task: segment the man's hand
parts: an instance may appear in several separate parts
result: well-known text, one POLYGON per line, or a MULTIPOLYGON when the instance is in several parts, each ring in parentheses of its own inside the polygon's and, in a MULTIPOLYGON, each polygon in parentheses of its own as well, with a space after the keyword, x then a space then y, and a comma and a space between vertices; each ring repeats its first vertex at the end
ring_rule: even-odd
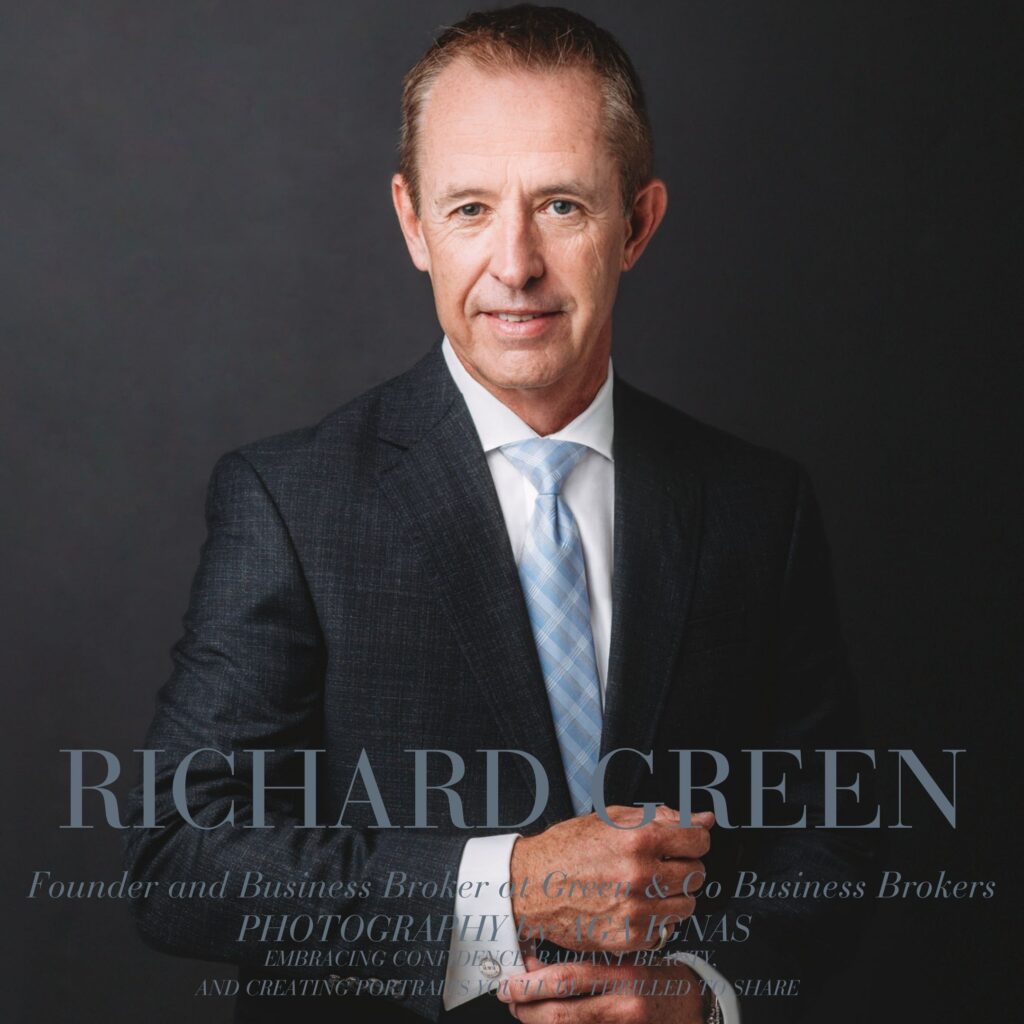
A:
MULTIPOLYGON (((512 910, 521 937, 542 937, 569 949, 622 951, 656 947, 662 940, 662 924, 671 932, 679 921, 691 915, 695 907, 694 893, 704 884, 704 868, 699 858, 707 854, 714 817, 710 812, 692 815, 690 827, 680 827, 678 812, 659 805, 655 818, 640 828, 614 828, 593 814, 560 822, 537 836, 517 839, 511 855, 512 910)), ((641 808, 619 806, 608 808, 609 819, 619 825, 635 825, 642 820, 641 808)))
POLYGON ((536 958, 528 957, 526 963, 528 971, 502 983, 496 993, 499 999, 507 1004, 513 1017, 525 1024, 609 1024, 620 1021, 632 1024, 703 1024, 703 1016, 700 980, 688 966, 676 963, 647 966, 628 964, 613 966, 582 962, 542 965, 536 958))

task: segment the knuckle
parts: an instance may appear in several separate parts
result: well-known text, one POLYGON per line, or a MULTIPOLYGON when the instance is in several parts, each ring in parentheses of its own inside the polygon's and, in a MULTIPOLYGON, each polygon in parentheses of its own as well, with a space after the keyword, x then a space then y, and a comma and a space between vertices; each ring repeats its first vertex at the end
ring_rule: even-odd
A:
POLYGON ((622 832, 622 843, 626 852, 630 854, 637 855, 646 850, 648 841, 643 829, 634 829, 622 832))
POLYGON ((570 985, 572 978, 572 972, 568 967, 560 965, 552 970, 549 976, 549 984, 555 988, 570 985))
POLYGON ((644 870, 641 864, 631 864, 624 880, 628 883, 630 892, 640 894, 647 887, 651 884, 652 876, 644 870))
POLYGON ((563 1001, 557 1001, 553 1007, 550 1018, 552 1024, 572 1024, 574 1013, 572 1008, 563 1001))
POLYGON ((638 918, 645 914, 648 910, 648 902, 638 893, 630 898, 626 903, 624 910, 631 920, 634 918, 638 918))
POLYGON ((646 1014, 647 1008, 645 1004, 645 1000, 641 997, 633 996, 627 996, 622 998, 620 1010, 621 1014, 620 1019, 626 1024, 639 1024, 646 1020, 646 1014))

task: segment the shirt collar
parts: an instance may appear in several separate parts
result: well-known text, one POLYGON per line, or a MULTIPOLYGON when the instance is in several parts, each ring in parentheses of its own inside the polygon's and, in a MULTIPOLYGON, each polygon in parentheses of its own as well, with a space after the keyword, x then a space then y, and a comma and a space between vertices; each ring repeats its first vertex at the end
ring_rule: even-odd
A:
MULTIPOLYGON (((442 344, 442 350, 448 370, 465 401, 485 452, 492 451, 504 445, 540 436, 512 411, 471 376, 456 355, 446 336, 442 344)), ((553 439, 570 441, 584 445, 612 461, 613 417, 613 404, 612 400, 613 376, 611 360, 609 361, 607 377, 589 406, 564 428, 549 436, 553 439)))

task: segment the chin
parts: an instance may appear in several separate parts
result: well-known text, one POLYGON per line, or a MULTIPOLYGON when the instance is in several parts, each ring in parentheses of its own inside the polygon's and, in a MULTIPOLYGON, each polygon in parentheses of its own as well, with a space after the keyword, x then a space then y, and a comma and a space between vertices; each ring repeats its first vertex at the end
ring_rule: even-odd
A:
POLYGON ((487 378, 495 385, 502 388, 521 390, 533 390, 546 388, 556 383, 561 377, 563 373, 547 364, 541 365, 524 365, 513 367, 495 367, 493 373, 487 374, 487 378))
POLYGON ((517 390, 531 390, 542 389, 557 384, 573 366, 573 352, 566 353, 561 345, 552 343, 542 346, 477 344, 465 354, 464 363, 468 363, 474 376, 494 388, 517 390))
POLYGON ((497 382, 499 387, 510 390, 521 391, 532 391, 541 390, 550 386, 555 382, 546 377, 536 376, 509 378, 500 382, 497 382))

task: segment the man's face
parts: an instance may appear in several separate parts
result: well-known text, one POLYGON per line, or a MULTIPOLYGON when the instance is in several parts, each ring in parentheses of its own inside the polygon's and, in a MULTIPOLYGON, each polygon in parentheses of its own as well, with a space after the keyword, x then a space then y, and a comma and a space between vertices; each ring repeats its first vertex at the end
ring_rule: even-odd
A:
POLYGON ((623 212, 617 165, 601 132, 601 100, 597 78, 585 71, 487 73, 459 59, 441 73, 425 103, 419 139, 420 206, 417 216, 401 176, 394 181, 395 203, 415 265, 430 274, 439 320, 457 354, 473 375, 500 396, 502 389, 556 389, 559 394, 593 392, 605 377, 611 343, 613 306, 620 274, 637 256, 630 218, 623 212))

